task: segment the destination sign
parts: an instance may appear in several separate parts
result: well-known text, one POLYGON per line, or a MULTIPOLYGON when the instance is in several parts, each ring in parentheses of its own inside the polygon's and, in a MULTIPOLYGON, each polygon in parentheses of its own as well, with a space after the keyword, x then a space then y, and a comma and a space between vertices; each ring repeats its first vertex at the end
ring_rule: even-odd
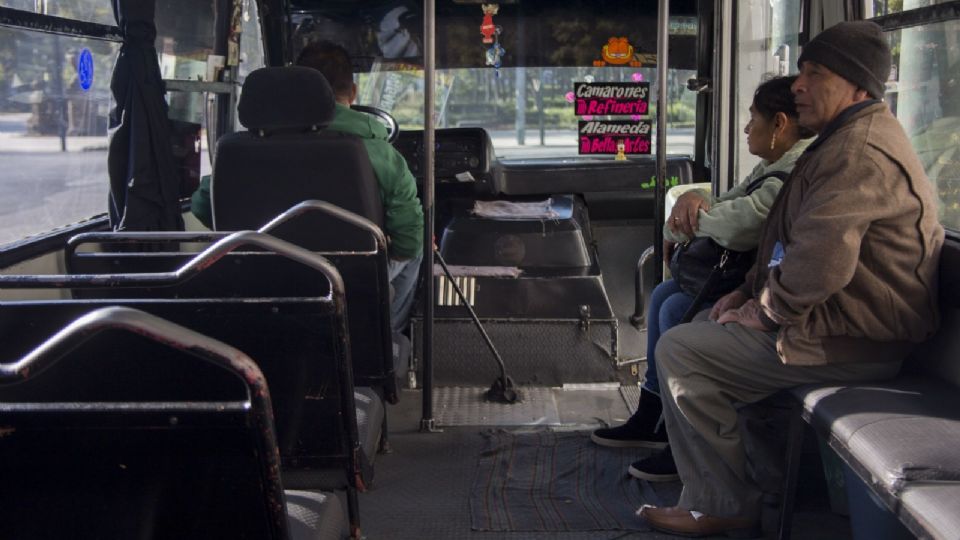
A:
POLYGON ((649 108, 649 82, 610 82, 608 83, 574 83, 574 98, 575 112, 576 116, 591 115, 647 115, 649 108))
POLYGON ((651 123, 647 121, 605 120, 578 121, 579 154, 651 154, 651 123), (617 147, 622 145, 622 149, 617 147))

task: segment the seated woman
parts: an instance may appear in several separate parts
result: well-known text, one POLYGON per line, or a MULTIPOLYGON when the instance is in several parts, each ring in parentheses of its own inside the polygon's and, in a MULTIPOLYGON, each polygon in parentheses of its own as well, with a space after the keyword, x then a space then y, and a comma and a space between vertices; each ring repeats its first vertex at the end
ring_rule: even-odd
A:
MULTIPOLYGON (((761 157, 761 161, 738 186, 717 198, 700 190, 686 192, 676 201, 664 231, 664 253, 667 260, 675 244, 686 241, 694 236, 710 237, 723 247, 745 252, 757 246, 762 225, 783 183, 778 178, 770 177, 751 193, 746 193, 747 186, 754 180, 776 171, 790 172, 798 158, 812 141, 814 133, 797 124, 797 113, 790 87, 796 77, 777 77, 766 81, 756 89, 750 110, 750 120, 744 128, 750 153, 761 157)), ((593 431, 592 440, 597 444, 614 447, 634 447, 665 448, 663 452, 630 465, 629 473, 635 477, 655 481, 670 481, 678 478, 667 444, 666 430, 661 420, 661 405, 654 353, 660 334, 677 325, 694 300, 693 296, 683 292, 674 280, 668 279, 657 286, 652 293, 647 314, 647 366, 638 409, 624 425, 593 431)))

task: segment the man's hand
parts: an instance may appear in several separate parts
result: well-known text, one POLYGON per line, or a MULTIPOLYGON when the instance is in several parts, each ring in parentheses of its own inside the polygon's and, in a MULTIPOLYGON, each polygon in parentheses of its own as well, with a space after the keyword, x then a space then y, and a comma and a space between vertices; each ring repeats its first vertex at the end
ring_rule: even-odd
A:
POLYGON ((754 299, 750 299, 738 309, 729 310, 725 312, 718 318, 718 322, 722 324, 730 322, 735 322, 752 329, 765 332, 771 331, 764 326, 760 318, 760 304, 754 299))
POLYGON ((669 266, 672 255, 676 245, 668 240, 664 239, 663 244, 663 248, 662 252, 663 254, 663 265, 669 266))
POLYGON ((668 220, 668 226, 672 232, 676 233, 680 232, 692 239, 699 228, 698 217, 699 210, 709 211, 711 205, 698 191, 688 191, 679 197, 672 210, 670 218, 668 220))
POLYGON ((739 290, 734 290, 721 298, 715 303, 709 315, 709 319, 715 321, 719 321, 720 317, 726 312, 732 310, 736 310, 748 301, 748 297, 739 290))

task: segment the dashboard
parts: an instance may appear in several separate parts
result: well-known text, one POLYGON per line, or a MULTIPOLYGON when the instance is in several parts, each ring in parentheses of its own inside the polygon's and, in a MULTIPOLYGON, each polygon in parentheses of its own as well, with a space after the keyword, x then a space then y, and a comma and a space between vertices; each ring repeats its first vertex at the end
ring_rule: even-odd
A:
MULTIPOLYGON (((620 161, 605 157, 579 156, 562 158, 497 159, 488 133, 482 128, 445 128, 435 130, 435 176, 438 187, 449 193, 507 196, 527 196, 563 193, 636 193, 639 197, 652 200, 656 171, 656 161, 653 156, 640 156, 620 161)), ((423 181, 423 131, 401 131, 394 145, 404 158, 420 186, 423 181)), ((668 186, 691 183, 695 176, 690 158, 686 156, 669 156, 667 162, 668 186)))
MULTIPOLYGON (((486 131, 481 128, 445 128, 435 130, 435 179, 439 183, 473 184, 475 189, 482 191, 488 190, 483 186, 489 186, 491 181, 491 166, 494 159, 492 142, 486 131)), ((423 131, 402 131, 393 145, 406 160, 410 170, 420 184, 423 179, 423 131)))

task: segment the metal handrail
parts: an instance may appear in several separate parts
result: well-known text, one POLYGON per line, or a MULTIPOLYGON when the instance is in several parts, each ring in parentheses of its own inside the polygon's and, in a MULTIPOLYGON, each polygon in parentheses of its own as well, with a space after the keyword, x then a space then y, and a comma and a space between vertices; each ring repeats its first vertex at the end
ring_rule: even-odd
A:
MULTIPOLYGON (((273 419, 271 398, 266 380, 256 363, 242 352, 228 345, 161 318, 131 308, 114 306, 95 310, 77 319, 60 330, 14 363, 0 364, 0 384, 18 383, 34 377, 56 364, 79 346, 106 330, 119 329, 134 333, 184 352, 223 369, 244 381, 244 387, 247 395, 245 402, 257 430, 260 450, 264 457, 259 473, 262 478, 267 501, 276 501, 280 504, 271 509, 272 526, 286 538, 287 524, 285 512, 285 497, 279 475, 281 464, 273 419)), ((146 404, 148 409, 156 404, 146 404)))
POLYGON ((0 288, 35 288, 42 287, 65 288, 133 287, 174 285, 186 281, 239 247, 253 245, 273 252, 317 270, 330 282, 330 292, 327 297, 344 309, 345 290, 342 278, 336 268, 323 256, 290 243, 260 232, 242 231, 228 235, 201 252, 174 271, 131 274, 20 275, 0 275, 0 288))
MULTIPOLYGON (((375 246, 373 251, 318 251, 317 253, 328 255, 372 255, 386 250, 386 236, 374 222, 360 215, 325 201, 319 200, 308 200, 297 204, 282 213, 260 228, 257 232, 270 233, 279 226, 310 211, 319 211, 357 228, 368 232, 371 236, 375 246)), ((118 232, 89 232, 76 235, 68 240, 65 250, 65 255, 68 259, 74 255, 78 247, 85 243, 99 242, 123 244, 127 243, 172 241, 181 242, 197 242, 214 241, 228 236, 231 232, 223 231, 191 231, 187 232, 177 231, 153 232, 122 231, 118 232)))

